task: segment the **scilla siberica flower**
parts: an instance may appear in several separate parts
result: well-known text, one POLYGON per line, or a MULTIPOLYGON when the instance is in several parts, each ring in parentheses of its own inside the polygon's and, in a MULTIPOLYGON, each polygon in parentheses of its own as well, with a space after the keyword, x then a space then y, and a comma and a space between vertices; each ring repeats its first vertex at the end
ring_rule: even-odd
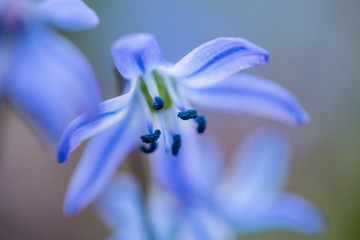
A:
POLYGON ((310 235, 320 233, 324 227, 324 219, 321 213, 307 200, 293 193, 283 192, 283 188, 286 182, 289 165, 289 153, 288 144, 283 135, 272 129, 261 129, 252 134, 236 152, 229 166, 224 167, 221 154, 218 150, 217 145, 206 139, 201 142, 197 142, 199 148, 190 147, 181 151, 195 154, 185 155, 180 159, 170 160, 158 159, 158 163, 165 164, 165 168, 161 167, 164 174, 162 181, 166 180, 165 189, 170 190, 171 194, 156 186, 151 189, 148 198, 145 200, 137 183, 132 177, 124 174, 119 176, 99 200, 97 206, 99 214, 115 233, 108 239, 117 240, 128 239, 145 240, 149 239, 166 240, 174 239, 199 240, 224 240, 237 239, 238 235, 274 230, 288 230, 310 235), (188 167, 195 162, 202 165, 189 171, 188 167), (168 188, 169 181, 173 183, 172 190, 168 188), (206 144, 206 148, 199 147, 206 144))
POLYGON ((264 63, 268 61, 268 53, 258 46, 242 38, 218 38, 202 45, 195 49, 174 65, 166 62, 163 54, 154 36, 150 34, 133 34, 121 38, 112 45, 111 51, 116 67, 126 80, 127 87, 123 95, 103 102, 98 107, 99 115, 98 119, 90 119, 83 114, 73 121, 65 131, 59 145, 58 152, 59 162, 65 162, 69 154, 86 139, 96 135, 89 143, 72 178, 65 198, 64 211, 69 214, 79 211, 95 198, 109 180, 115 173, 119 165, 126 155, 137 146, 140 140, 149 145, 140 147, 145 152, 151 153, 155 151, 161 139, 167 154, 178 155, 182 144, 180 122, 196 121, 197 133, 203 133, 206 127, 206 119, 195 110, 190 103, 209 108, 217 111, 235 113, 239 112, 261 116, 292 124, 302 124, 308 121, 308 116, 291 93, 271 81, 245 74, 233 74, 241 70, 264 63))
POLYGON ((97 26, 99 21, 96 13, 80 0, 0 0, 0 96, 8 101, 29 120, 31 125, 44 137, 44 142, 57 144, 63 130, 75 117, 84 112, 95 114, 95 108, 101 99, 101 95, 94 72, 83 54, 69 41, 52 30, 52 26, 67 31, 75 31, 89 29, 97 26))

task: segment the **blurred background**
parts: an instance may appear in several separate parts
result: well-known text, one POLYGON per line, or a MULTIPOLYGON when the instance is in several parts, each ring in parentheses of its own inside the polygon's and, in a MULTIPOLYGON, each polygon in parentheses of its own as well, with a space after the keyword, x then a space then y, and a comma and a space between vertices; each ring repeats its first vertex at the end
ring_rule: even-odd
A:
MULTIPOLYGON (((122 35, 134 32, 151 32, 155 34, 168 60, 175 62, 201 43, 220 36, 244 37, 270 51, 270 63, 253 68, 251 72, 278 82, 292 91, 313 119, 309 125, 297 128, 281 126, 290 136, 293 146, 293 162, 288 190, 301 194, 317 205, 328 219, 328 227, 323 235, 312 237, 281 231, 245 236, 241 239, 250 240, 312 239, 319 240, 360 239, 360 93, 360 0, 305 0, 299 1, 279 0, 275 1, 261 0, 86 0, 87 4, 97 12, 101 20, 100 26, 94 30, 66 35, 88 56, 97 73, 105 98, 111 98, 117 95, 112 60, 109 50, 110 44, 122 35)), ((55 155, 44 148, 28 126, 7 106, 3 104, 0 131, 0 239, 88 239, 104 239, 110 232, 97 218, 91 208, 72 218, 62 216, 62 201, 68 181, 81 153, 82 147, 72 154, 67 164, 59 166, 55 155)), ((209 123, 208 132, 219 137, 229 157, 241 138, 259 125, 275 123, 255 118, 242 116, 219 116, 205 112, 209 123)))

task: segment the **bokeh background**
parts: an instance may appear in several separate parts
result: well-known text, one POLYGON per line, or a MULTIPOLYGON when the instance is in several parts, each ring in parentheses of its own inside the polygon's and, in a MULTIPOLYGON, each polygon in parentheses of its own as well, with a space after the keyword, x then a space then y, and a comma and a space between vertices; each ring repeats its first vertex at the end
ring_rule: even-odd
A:
MULTIPOLYGON (((250 240, 312 239, 319 240, 360 239, 360 87, 360 0, 256 0, 87 0, 88 5, 95 9, 101 20, 100 26, 94 30, 67 35, 79 46, 88 57, 97 73, 105 98, 115 97, 117 93, 112 60, 109 50, 110 43, 125 34, 135 32, 151 32, 155 34, 168 60, 175 62, 199 44, 220 36, 240 36, 256 43, 270 52, 270 63, 250 70, 255 74, 275 80, 291 90, 299 99, 312 118, 310 125, 297 128, 281 126, 290 136, 293 146, 293 161, 288 189, 307 197, 321 209, 328 219, 328 226, 323 235, 311 237, 293 233, 279 231, 254 235, 246 235, 241 239, 250 240)), ((31 130, 9 107, 3 104, 1 108, 0 145, 0 239, 62 239, 102 239, 110 233, 97 218, 91 208, 72 218, 62 216, 61 208, 66 186, 82 150, 77 150, 66 165, 59 165, 54 154, 43 147, 31 130)), ((209 133, 218 136, 229 157, 243 136, 259 125, 275 123, 246 116, 228 116, 206 113, 209 123, 209 133)))

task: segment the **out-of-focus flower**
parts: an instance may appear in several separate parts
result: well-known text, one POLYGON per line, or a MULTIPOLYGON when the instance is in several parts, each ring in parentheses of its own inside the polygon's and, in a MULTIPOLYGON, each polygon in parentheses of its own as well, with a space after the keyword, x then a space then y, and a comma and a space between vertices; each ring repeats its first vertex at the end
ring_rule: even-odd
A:
POLYGON ((98 18, 94 11, 80 0, 46 0, 42 1, 28 0, 1 0, 0 5, 0 97, 5 98, 23 115, 43 138, 43 142, 56 145, 64 129, 75 117, 84 112, 91 116, 95 114, 97 104, 101 101, 101 96, 96 77, 90 65, 83 54, 69 41, 52 30, 52 26, 68 31, 74 31, 83 30, 95 27, 98 23, 98 18))
POLYGON ((127 86, 124 94, 118 97, 99 104, 99 118, 91 120, 83 114, 74 120, 65 131, 59 146, 58 156, 60 162, 66 161, 70 153, 86 139, 95 135, 87 147, 73 176, 65 198, 64 211, 69 215, 82 209, 95 198, 115 173, 119 165, 127 154, 134 149, 139 142, 140 134, 143 142, 149 144, 149 148, 142 145, 141 149, 145 152, 152 153, 157 147, 157 141, 161 134, 163 139, 164 152, 175 155, 179 154, 182 140, 180 123, 184 120, 196 120, 198 133, 204 132, 206 125, 205 116, 199 116, 196 110, 191 106, 189 102, 221 112, 253 114, 295 125, 308 122, 308 116, 291 93, 272 81, 246 74, 233 74, 241 70, 267 62, 268 54, 264 49, 244 39, 238 38, 219 38, 206 43, 195 49, 174 65, 167 63, 159 46, 153 35, 149 34, 133 34, 121 38, 112 45, 111 50, 116 67, 126 80, 127 86), (145 130, 147 126, 148 134, 144 134, 145 130))
POLYGON ((214 237, 208 236, 209 232, 219 233, 229 235, 229 232, 222 225, 229 226, 230 232, 247 233, 279 229, 295 231, 306 234, 316 234, 322 231, 324 227, 324 220, 322 214, 307 200, 293 193, 284 192, 283 188, 286 183, 289 164, 289 148, 287 140, 282 134, 273 129, 262 129, 253 133, 238 149, 229 165, 224 167, 222 155, 216 144, 208 139, 197 141, 189 131, 183 133, 186 143, 178 158, 163 154, 162 151, 157 151, 150 161, 153 169, 153 175, 158 183, 175 197, 177 204, 173 204, 173 210, 164 209, 165 212, 176 212, 168 221, 173 220, 173 229, 179 229, 183 226, 182 234, 186 234, 185 239, 230 239, 226 237, 214 237), (220 219, 223 224, 218 224, 220 219), (181 218, 181 223, 177 222, 181 218))
POLYGON ((110 239, 157 239, 161 240, 176 239, 189 239, 193 240, 208 239, 236 239, 236 235, 272 230, 289 230, 307 234, 318 234, 324 229, 324 220, 322 214, 307 200, 295 194, 283 192, 283 188, 286 182, 289 165, 289 154, 288 143, 282 134, 273 130, 263 129, 252 134, 236 152, 227 170, 222 171, 223 163, 221 155, 215 144, 209 141, 196 142, 197 152, 191 147, 191 153, 185 149, 180 154, 181 158, 170 159, 165 156, 153 163, 156 175, 159 183, 173 194, 169 195, 156 186, 150 190, 149 199, 144 199, 137 183, 131 176, 125 175, 119 176, 105 193, 98 201, 98 212, 115 233, 110 239), (200 147, 205 144, 207 148, 200 147))

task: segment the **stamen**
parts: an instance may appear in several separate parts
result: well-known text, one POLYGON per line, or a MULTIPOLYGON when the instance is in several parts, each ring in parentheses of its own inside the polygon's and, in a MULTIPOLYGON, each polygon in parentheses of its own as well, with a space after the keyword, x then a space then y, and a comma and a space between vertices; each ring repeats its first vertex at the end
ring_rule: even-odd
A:
POLYGON ((151 143, 156 142, 159 138, 161 134, 161 131, 158 129, 156 129, 154 133, 150 134, 148 134, 140 136, 140 137, 144 143, 151 143))
POLYGON ((171 151, 172 149, 172 154, 175 156, 177 156, 181 147, 181 135, 177 134, 175 135, 173 135, 173 140, 172 147, 171 151))
POLYGON ((198 124, 197 132, 200 133, 198 134, 204 133, 204 132, 206 128, 206 124, 207 122, 204 116, 200 116, 198 117, 197 117, 196 121, 198 124))
POLYGON ((145 153, 149 153, 147 154, 154 152, 157 148, 157 142, 154 142, 150 143, 150 144, 149 148, 146 148, 146 146, 140 146, 141 151, 145 153))
POLYGON ((159 110, 163 109, 163 108, 165 104, 165 102, 163 98, 158 96, 153 100, 155 100, 152 105, 152 108, 155 110, 159 110))
POLYGON ((177 115, 177 117, 181 118, 183 120, 196 119, 198 117, 197 110, 193 109, 189 110, 188 110, 184 112, 179 112, 177 115))

